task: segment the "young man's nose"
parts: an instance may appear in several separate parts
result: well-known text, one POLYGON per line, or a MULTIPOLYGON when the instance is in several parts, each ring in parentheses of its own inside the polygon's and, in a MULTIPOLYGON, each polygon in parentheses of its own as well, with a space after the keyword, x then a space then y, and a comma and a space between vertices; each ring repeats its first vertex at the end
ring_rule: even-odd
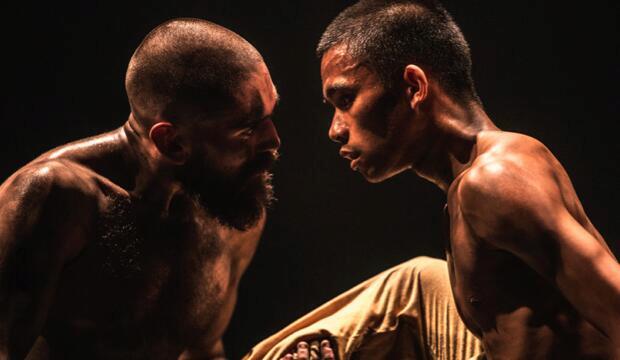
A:
POLYGON ((336 142, 344 144, 348 142, 348 127, 344 121, 340 117, 334 116, 328 134, 330 139, 336 142))

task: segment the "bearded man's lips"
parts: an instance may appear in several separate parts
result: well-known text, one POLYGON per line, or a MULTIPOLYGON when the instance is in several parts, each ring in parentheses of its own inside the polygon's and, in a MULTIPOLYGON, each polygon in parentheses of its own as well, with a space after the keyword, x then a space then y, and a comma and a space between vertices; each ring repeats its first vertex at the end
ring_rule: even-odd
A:
POLYGON ((277 154, 269 152, 258 155, 246 168, 246 171, 243 172, 249 176, 249 177, 253 177, 259 174, 263 174, 271 169, 275 163, 277 159, 277 154))

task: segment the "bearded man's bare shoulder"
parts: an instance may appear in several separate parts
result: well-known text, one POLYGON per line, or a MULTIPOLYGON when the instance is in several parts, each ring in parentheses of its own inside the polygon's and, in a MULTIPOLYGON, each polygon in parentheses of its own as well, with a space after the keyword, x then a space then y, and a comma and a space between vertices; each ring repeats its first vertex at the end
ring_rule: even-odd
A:
POLYGON ((2 242, 27 241, 38 242, 35 238, 46 237, 46 241, 54 241, 56 247, 63 256, 72 257, 80 250, 87 238, 85 235, 88 231, 103 197, 99 180, 93 172, 71 161, 56 159, 55 160, 35 161, 21 168, 4 182, 0 187, 0 224, 2 224, 2 242))

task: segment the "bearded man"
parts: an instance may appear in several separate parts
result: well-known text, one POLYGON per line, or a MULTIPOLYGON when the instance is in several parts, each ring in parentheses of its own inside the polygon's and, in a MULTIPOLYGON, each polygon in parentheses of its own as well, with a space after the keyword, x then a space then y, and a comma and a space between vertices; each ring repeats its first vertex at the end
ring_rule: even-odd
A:
POLYGON ((126 89, 131 111, 128 120, 116 130, 58 147, 34 159, 11 176, 0 186, 0 359, 50 359, 223 359, 224 349, 221 338, 234 309, 238 284, 255 250, 265 221, 265 210, 272 198, 269 169, 276 159, 280 141, 271 116, 279 97, 260 53, 239 35, 215 24, 199 19, 174 19, 159 26, 146 36, 131 58, 126 75, 126 89))

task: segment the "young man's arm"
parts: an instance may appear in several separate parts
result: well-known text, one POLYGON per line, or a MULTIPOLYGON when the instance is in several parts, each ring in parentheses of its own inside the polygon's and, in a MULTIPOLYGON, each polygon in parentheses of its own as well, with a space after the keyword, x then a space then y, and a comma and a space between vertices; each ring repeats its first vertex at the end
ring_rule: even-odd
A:
POLYGON ((65 261, 77 251, 83 228, 80 223, 74 221, 74 215, 78 213, 84 214, 88 203, 68 179, 72 175, 63 167, 57 164, 21 170, 0 186, 0 359, 24 359, 44 326, 50 305, 53 300, 56 285, 65 261))
POLYGON ((620 265, 605 245, 587 231, 569 212, 559 186, 554 178, 548 174, 539 174, 534 170, 522 168, 508 164, 494 163, 479 168, 464 177, 458 189, 464 218, 478 236, 492 245, 516 255, 557 287, 580 314, 609 338, 617 352, 620 346, 620 265))

